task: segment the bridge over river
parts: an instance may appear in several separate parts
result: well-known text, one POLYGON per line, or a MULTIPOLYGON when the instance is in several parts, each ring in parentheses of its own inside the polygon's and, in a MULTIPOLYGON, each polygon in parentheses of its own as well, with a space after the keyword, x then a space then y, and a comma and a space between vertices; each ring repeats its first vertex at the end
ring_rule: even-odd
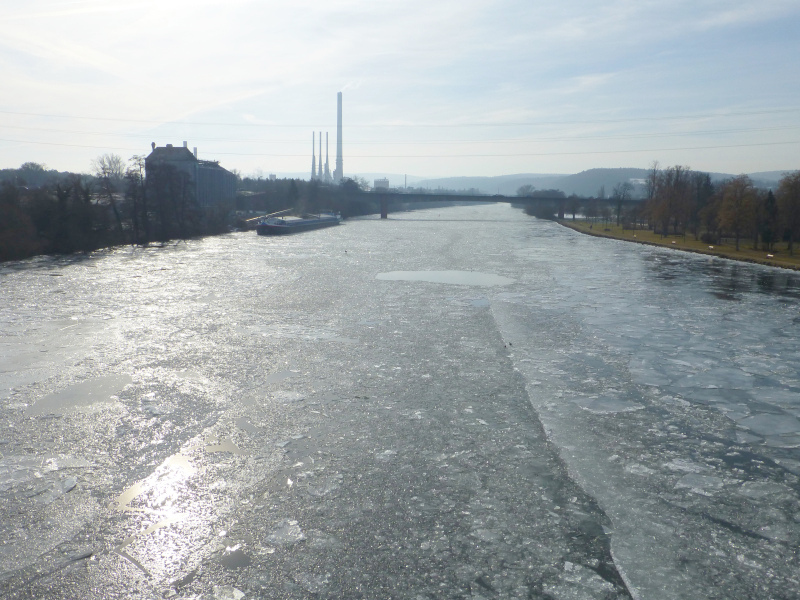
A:
MULTIPOLYGON (((552 208, 553 214, 557 214, 559 219, 563 220, 569 198, 557 195, 523 196, 459 194, 431 193, 432 194, 414 193, 380 192, 372 191, 369 195, 377 199, 380 204, 382 218, 387 218, 390 211, 395 212, 398 208, 419 203, 441 202, 500 203, 507 203, 526 206, 533 206, 544 209, 552 208)), ((642 200, 626 200, 621 203, 626 207, 636 204, 640 204, 642 200)), ((578 201, 582 206, 591 199, 579 197, 578 201)), ((611 199, 600 200, 616 204, 617 200, 611 199)))

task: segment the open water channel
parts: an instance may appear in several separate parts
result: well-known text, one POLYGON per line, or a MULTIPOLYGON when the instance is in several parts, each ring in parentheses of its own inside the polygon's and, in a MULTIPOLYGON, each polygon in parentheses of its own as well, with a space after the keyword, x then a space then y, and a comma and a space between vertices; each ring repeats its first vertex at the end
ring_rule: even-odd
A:
POLYGON ((476 205, 402 213, 284 238, 265 238, 246 232, 155 248, 125 248, 78 257, 37 259, 0 266, 0 595, 4 598, 189 598, 222 600, 250 598, 549 598, 798 598, 800 588, 800 276, 785 271, 583 236, 505 205, 476 205))

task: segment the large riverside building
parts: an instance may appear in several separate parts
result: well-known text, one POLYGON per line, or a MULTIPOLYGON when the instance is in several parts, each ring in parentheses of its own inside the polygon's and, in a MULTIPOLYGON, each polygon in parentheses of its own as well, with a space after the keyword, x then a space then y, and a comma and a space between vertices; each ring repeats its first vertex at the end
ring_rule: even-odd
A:
POLYGON ((184 142, 182 147, 176 147, 171 144, 161 147, 153 145, 152 152, 145 159, 146 178, 151 189, 155 185, 164 186, 172 174, 176 175, 176 181, 169 183, 171 187, 177 186, 181 193, 189 194, 201 208, 208 208, 234 202, 236 195, 236 176, 220 166, 217 161, 198 160, 196 147, 193 152, 188 149, 187 142, 184 142))

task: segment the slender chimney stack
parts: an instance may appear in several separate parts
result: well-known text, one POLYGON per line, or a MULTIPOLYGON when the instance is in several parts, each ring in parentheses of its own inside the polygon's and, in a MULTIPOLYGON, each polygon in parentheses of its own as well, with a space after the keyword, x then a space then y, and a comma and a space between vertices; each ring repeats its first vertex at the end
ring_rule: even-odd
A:
POLYGON ((318 179, 322 179, 323 174, 322 153, 322 132, 320 132, 319 145, 319 156, 320 154, 318 169, 318 179))
POLYGON ((337 150, 336 165, 334 173, 334 181, 339 184, 343 178, 343 166, 342 143, 342 92, 338 92, 337 99, 337 150))
POLYGON ((311 180, 315 179, 316 175, 316 166, 315 149, 316 145, 315 136, 315 132, 312 132, 312 159, 311 176, 311 180))
POLYGON ((329 155, 328 150, 329 152, 328 139, 328 132, 326 132, 326 150, 325 161, 324 180, 330 184, 331 178, 331 174, 329 168, 329 155))

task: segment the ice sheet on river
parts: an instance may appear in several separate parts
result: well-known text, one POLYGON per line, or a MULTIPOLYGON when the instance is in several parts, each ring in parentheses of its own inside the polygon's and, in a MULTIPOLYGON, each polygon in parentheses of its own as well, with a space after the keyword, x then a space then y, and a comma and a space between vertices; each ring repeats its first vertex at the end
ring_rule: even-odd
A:
POLYGON ((798 366, 795 279, 769 280, 757 266, 733 270, 727 263, 580 236, 505 206, 449 208, 458 219, 439 218, 437 212, 351 222, 347 228, 269 241, 244 233, 148 249, 124 248, 65 262, 52 258, 1 274, 6 303, 0 317, 15 326, 0 338, 31 370, 0 369, 4 395, 0 400, 0 596, 12 598, 443 598, 755 598, 800 596, 797 549, 800 545, 797 430, 798 366), (381 273, 489 273, 496 285, 376 277, 381 273), (64 328, 40 324, 48 311, 64 328))

